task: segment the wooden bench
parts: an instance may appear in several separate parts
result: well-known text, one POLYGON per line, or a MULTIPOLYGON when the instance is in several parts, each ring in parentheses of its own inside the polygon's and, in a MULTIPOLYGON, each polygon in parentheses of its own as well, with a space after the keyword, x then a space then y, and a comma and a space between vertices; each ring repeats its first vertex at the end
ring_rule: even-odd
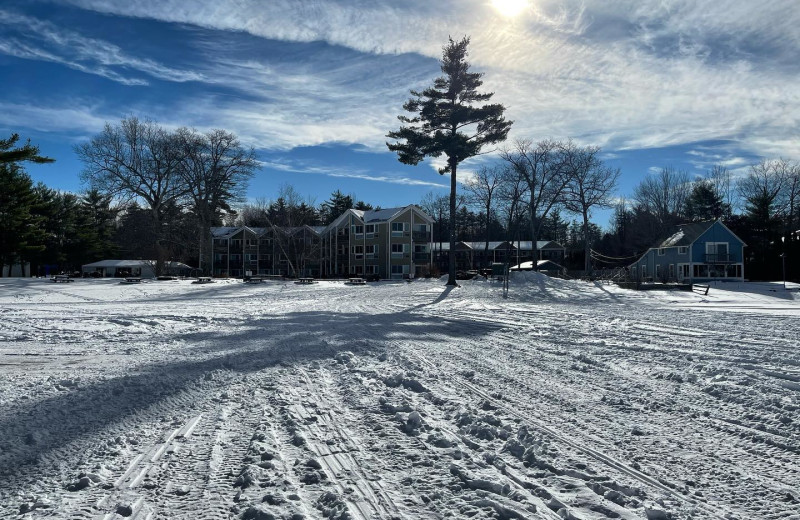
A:
POLYGON ((55 283, 63 283, 74 282, 74 279, 72 278, 68 275, 54 275, 50 280, 55 283))
POLYGON ((692 287, 692 291, 695 292, 701 292, 705 295, 709 295, 708 294, 710 288, 710 284, 693 284, 692 287))
POLYGON ((346 284, 351 285, 366 285, 366 281, 362 278, 358 277, 352 277, 354 278, 349 278, 347 282, 345 282, 346 284))
POLYGON ((315 278, 307 277, 302 277, 297 279, 296 284, 304 284, 302 285, 312 284, 316 283, 314 279, 315 278))
POLYGON ((263 282, 261 281, 264 281, 262 277, 258 276, 251 276, 245 280, 246 283, 259 284, 263 282))
POLYGON ((191 283, 196 284, 204 284, 213 283, 213 281, 211 277, 199 277, 194 281, 191 283))

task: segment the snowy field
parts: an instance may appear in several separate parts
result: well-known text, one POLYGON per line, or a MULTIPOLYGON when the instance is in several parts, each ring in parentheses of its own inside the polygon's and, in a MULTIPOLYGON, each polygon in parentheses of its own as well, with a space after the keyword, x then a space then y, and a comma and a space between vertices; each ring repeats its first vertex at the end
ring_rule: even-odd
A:
POLYGON ((451 290, 438 280, 348 286, 336 281, 303 286, 283 281, 252 285, 227 280, 203 286, 181 281, 121 285, 109 279, 56 284, 43 280, 0 280, 0 518, 417 519, 459 518, 534 519, 800 519, 800 291, 784 291, 780 284, 713 285, 708 295, 680 292, 633 292, 606 285, 554 280, 529 273, 516 275, 506 300, 498 283, 473 280, 451 290))

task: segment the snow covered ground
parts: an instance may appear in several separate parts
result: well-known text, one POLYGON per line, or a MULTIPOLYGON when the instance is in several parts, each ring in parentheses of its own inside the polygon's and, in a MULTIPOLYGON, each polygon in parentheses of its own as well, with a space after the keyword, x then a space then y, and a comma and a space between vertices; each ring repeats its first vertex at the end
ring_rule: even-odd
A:
POLYGON ((529 273, 515 274, 507 300, 496 282, 471 281, 452 289, 435 280, 350 286, 331 281, 303 287, 286 281, 251 285, 227 280, 201 286, 182 281, 121 285, 109 279, 56 284, 43 280, 0 279, 0 518, 416 519, 463 518, 535 519, 674 518, 800 519, 800 292, 774 284, 719 284, 703 295, 686 292, 633 292, 607 285, 556 280, 529 273))

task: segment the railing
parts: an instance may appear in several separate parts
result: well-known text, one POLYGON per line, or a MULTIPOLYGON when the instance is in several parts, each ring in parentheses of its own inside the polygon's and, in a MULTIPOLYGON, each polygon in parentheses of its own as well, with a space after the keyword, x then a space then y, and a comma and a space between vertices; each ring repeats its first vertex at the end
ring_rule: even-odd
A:
POLYGON ((413 232, 412 233, 412 238, 414 241, 429 242, 431 237, 431 234, 427 232, 415 231, 413 232))
POLYGON ((733 256, 730 254, 705 254, 705 263, 730 263, 734 262, 733 256))
POLYGON ((428 261, 430 258, 430 253, 426 252, 415 252, 413 257, 415 262, 416 261, 428 261))

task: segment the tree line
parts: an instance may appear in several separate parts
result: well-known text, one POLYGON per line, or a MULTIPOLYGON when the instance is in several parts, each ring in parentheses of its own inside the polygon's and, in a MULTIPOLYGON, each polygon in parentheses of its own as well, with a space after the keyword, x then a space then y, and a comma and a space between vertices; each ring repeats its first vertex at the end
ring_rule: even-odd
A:
MULTIPOLYGON (((748 277, 776 279, 780 253, 796 259, 800 242, 800 166, 788 160, 764 160, 736 179, 725 167, 715 167, 703 177, 693 179, 685 172, 666 166, 656 175, 646 175, 628 199, 614 197, 620 173, 602 162, 600 147, 579 145, 570 140, 519 139, 503 146, 513 122, 505 119, 503 104, 490 103, 493 93, 480 91, 482 74, 471 71, 467 59, 468 37, 444 45, 440 67, 443 74, 423 91, 412 90, 399 129, 389 132, 387 146, 405 164, 417 165, 427 157, 447 157, 439 173, 450 176, 450 197, 428 194, 419 204, 435 219, 434 240, 454 245, 457 240, 483 241, 486 249, 490 240, 531 241, 535 249, 538 239, 556 240, 571 249, 566 266, 588 272, 601 267, 627 265, 681 223, 720 218, 747 243, 748 277), (489 146, 498 146, 499 158, 470 175, 459 191, 456 174, 463 161, 490 151, 489 146), (590 220, 595 209, 614 207, 610 229, 604 233, 590 220), (561 219, 563 212, 574 217, 570 223, 561 219)), ((18 135, 0 141, 0 180, 7 188, 0 196, 0 264, 31 263, 36 274, 44 264, 74 269, 89 260, 118 255, 156 260, 156 272, 161 273, 166 259, 183 260, 207 272, 210 265, 209 228, 219 224, 292 229, 308 225, 327 225, 349 208, 373 209, 372 205, 336 190, 329 199, 318 206, 285 184, 275 200, 243 201, 248 184, 258 165, 254 149, 243 147, 236 136, 221 129, 203 133, 185 127, 170 131, 151 121, 128 118, 115 125, 107 124, 98 135, 74 149, 85 166, 80 176, 87 189, 81 196, 57 192, 33 183, 20 164, 26 161, 53 162, 29 143, 17 147, 18 135)), ((448 285, 455 283, 455 256, 450 254, 448 285)), ((797 267, 791 262, 788 274, 797 277, 797 267)))

